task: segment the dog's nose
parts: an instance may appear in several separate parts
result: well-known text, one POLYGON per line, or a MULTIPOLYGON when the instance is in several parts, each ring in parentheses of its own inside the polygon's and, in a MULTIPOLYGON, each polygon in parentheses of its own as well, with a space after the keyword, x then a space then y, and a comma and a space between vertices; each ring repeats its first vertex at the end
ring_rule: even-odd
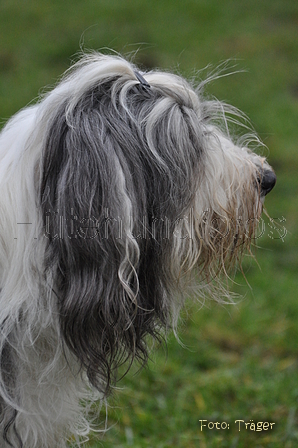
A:
POLYGON ((274 187, 276 183, 276 176, 273 170, 265 169, 261 171, 260 182, 262 195, 267 195, 274 187))

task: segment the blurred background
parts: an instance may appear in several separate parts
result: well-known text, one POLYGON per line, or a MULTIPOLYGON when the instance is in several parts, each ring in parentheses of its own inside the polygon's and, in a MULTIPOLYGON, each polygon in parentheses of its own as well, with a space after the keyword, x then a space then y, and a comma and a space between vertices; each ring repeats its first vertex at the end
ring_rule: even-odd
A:
MULTIPOLYGON (((139 372, 137 367, 121 380, 108 406, 108 433, 93 435, 86 447, 188 447, 298 447, 298 433, 298 221, 298 2, 294 0, 84 0, 0 0, 0 126, 15 112, 37 98, 44 86, 52 86, 76 57, 80 48, 100 50, 107 53, 111 49, 133 58, 143 69, 162 68, 190 77, 204 78, 223 61, 229 60, 227 71, 241 71, 236 74, 222 78, 208 85, 206 93, 232 104, 245 112, 268 149, 266 154, 277 175, 277 185, 266 201, 266 207, 275 224, 265 217, 257 243, 257 263, 251 259, 244 262, 245 279, 240 273, 231 289, 243 296, 236 306, 224 306, 208 303, 202 308, 197 304, 189 305, 179 332, 184 348, 171 336, 168 346, 155 351, 147 369, 139 372), (258 431, 243 428, 240 432, 234 422, 239 419, 252 424, 258 421, 275 423, 272 430, 258 431), (201 419, 214 422, 226 422, 230 426, 221 430, 201 428, 201 419)), ((106 415, 104 409, 97 421, 104 427, 106 415)))

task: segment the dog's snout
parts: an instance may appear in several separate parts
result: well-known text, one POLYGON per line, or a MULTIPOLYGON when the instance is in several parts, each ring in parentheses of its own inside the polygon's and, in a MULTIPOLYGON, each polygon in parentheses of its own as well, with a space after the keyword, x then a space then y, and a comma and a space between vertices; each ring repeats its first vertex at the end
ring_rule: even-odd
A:
POLYGON ((264 196, 268 194, 274 187, 276 183, 276 176, 273 170, 267 169, 263 169, 265 170, 261 170, 259 181, 261 188, 261 192, 264 196))

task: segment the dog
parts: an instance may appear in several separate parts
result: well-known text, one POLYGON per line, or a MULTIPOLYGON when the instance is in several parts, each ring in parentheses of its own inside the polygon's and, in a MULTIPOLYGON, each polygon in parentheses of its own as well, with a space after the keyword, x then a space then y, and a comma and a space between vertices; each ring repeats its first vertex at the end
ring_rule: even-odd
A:
POLYGON ((134 359, 146 364, 148 356, 148 336, 161 341, 168 329, 176 329, 179 312, 187 296, 229 300, 224 279, 251 246, 262 210, 265 196, 275 186, 276 176, 268 162, 250 148, 255 137, 234 138, 230 136, 228 123, 239 120, 240 112, 216 100, 204 98, 202 81, 196 88, 180 76, 159 71, 142 72, 133 64, 120 56, 91 53, 83 56, 64 76, 53 90, 43 95, 39 102, 24 109, 10 119, 0 134, 0 288, 0 434, 2 447, 45 448, 66 447, 70 439, 75 447, 92 428, 84 403, 106 398, 117 380, 117 369, 125 363, 130 366, 134 359))

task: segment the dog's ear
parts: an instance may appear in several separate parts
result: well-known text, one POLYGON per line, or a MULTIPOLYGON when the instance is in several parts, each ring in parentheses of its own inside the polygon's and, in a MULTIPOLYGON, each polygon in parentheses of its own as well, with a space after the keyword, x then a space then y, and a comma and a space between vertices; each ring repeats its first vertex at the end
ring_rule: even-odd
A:
POLYGON ((201 150, 197 130, 198 120, 194 113, 177 104, 177 99, 171 97, 158 88, 144 96, 138 91, 126 89, 127 78, 117 77, 100 83, 85 93, 75 102, 61 104, 50 121, 43 153, 40 192, 40 199, 46 236, 48 240, 46 256, 46 269, 52 273, 62 332, 66 342, 86 370, 91 383, 101 389, 109 386, 117 367, 128 358, 147 359, 146 334, 158 337, 160 328, 172 322, 173 314, 177 315, 172 291, 177 289, 176 281, 189 262, 191 241, 183 236, 175 238, 175 226, 182 228, 181 214, 188 210, 193 196, 201 150), (123 100, 124 89, 127 97, 123 100))
POLYGON ((163 325, 167 319, 163 311, 161 285, 157 280, 160 267, 159 256, 152 241, 150 251, 144 251, 141 246, 148 243, 145 237, 146 225, 141 217, 146 217, 146 188, 140 156, 136 150, 140 144, 136 133, 130 130, 129 134, 111 110, 109 94, 110 85, 101 86, 101 91, 87 93, 72 111, 67 110, 67 104, 63 105, 52 119, 43 152, 40 194, 45 236, 48 240, 46 256, 46 270, 50 271, 55 281, 53 289, 56 296, 61 327, 64 340, 86 370, 91 384, 107 393, 116 368, 129 357, 137 357, 144 362, 147 357, 145 334, 156 334, 155 322, 157 314, 163 325), (140 275, 140 270, 146 271, 146 279, 140 275), (140 281, 143 285, 140 294, 140 281), (146 252, 146 257, 140 255, 146 252))

